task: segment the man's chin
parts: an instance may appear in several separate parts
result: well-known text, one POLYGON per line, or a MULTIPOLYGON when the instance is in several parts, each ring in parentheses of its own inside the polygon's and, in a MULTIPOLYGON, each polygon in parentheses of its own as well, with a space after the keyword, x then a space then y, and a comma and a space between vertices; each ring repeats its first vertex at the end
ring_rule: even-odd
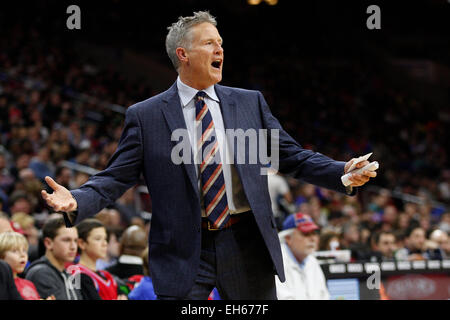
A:
POLYGON ((222 73, 220 70, 220 74, 215 74, 212 78, 214 82, 214 84, 215 84, 219 83, 222 79, 222 73))
POLYGON ((214 84, 220 83, 222 79, 223 78, 218 78, 214 79, 214 84))

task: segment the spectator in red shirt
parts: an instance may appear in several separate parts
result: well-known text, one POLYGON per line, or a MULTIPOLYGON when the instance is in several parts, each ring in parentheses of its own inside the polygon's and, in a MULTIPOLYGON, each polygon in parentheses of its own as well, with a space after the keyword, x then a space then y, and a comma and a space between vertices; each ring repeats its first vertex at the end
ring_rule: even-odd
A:
POLYGON ((76 226, 79 235, 78 246, 80 254, 79 264, 75 265, 75 268, 71 268, 72 272, 75 273, 79 272, 92 278, 94 286, 102 300, 125 300, 128 298, 119 291, 119 287, 114 277, 107 270, 97 270, 96 265, 97 259, 106 259, 108 239, 106 229, 102 222, 96 219, 86 219, 76 226))
MULTIPOLYGON (((41 298, 38 293, 36 288, 32 282, 28 280, 20 278, 18 275, 24 271, 28 260, 28 243, 25 237, 19 233, 10 231, 0 234, 0 258, 6 261, 12 269, 14 281, 17 289, 24 300, 40 300, 41 298)), ((54 300, 55 296, 51 296, 46 299, 49 300, 54 300)))

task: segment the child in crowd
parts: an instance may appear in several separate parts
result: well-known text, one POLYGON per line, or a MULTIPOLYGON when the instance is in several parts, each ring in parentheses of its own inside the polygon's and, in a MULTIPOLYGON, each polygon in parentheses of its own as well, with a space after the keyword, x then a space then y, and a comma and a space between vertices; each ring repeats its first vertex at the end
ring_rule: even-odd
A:
MULTIPOLYGON (((24 270, 28 260, 28 243, 25 237, 19 233, 10 231, 0 234, 0 258, 7 262, 11 268, 13 272, 14 281, 18 291, 24 300, 39 300, 41 299, 34 284, 30 281, 19 277, 18 274, 21 274, 24 270)), ((47 300, 55 300, 54 296, 49 296, 47 300)))
POLYGON ((72 274, 79 273, 90 276, 97 291, 101 299, 106 300, 125 300, 127 299, 126 295, 122 294, 116 281, 110 273, 104 270, 97 270, 96 263, 98 259, 105 259, 107 254, 108 237, 106 229, 102 222, 96 219, 86 219, 76 226, 79 238, 78 241, 78 247, 80 254, 80 258, 79 263, 70 268, 72 274))

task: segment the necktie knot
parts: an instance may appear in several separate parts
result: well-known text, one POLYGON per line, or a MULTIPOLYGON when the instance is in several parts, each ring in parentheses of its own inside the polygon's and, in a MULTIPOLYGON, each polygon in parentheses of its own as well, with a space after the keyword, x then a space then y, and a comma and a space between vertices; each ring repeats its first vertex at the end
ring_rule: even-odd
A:
POLYGON ((198 91, 195 97, 196 102, 197 101, 202 100, 204 100, 204 98, 206 95, 207 94, 203 91, 198 91))

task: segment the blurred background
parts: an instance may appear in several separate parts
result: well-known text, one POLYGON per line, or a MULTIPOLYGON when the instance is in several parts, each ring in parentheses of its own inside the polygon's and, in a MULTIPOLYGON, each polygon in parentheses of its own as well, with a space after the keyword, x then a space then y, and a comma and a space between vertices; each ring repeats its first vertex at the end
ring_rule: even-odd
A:
MULTIPOLYGON (((40 229, 51 213, 40 196, 40 190, 47 187, 43 179, 47 174, 68 188, 77 188, 92 175, 106 167, 120 137, 126 108, 166 89, 176 80, 176 74, 165 51, 166 28, 179 17, 200 10, 208 10, 217 18, 219 32, 224 40, 225 60, 222 84, 261 91, 275 115, 288 133, 304 147, 343 161, 371 152, 380 165, 378 176, 361 189, 356 197, 349 197, 282 176, 269 178, 274 214, 280 229, 284 218, 291 213, 300 212, 309 214, 321 228, 316 249, 321 252, 347 250, 351 255, 345 262, 401 259, 396 253, 405 248, 418 254, 406 261, 450 258, 450 177, 449 154, 450 84, 450 4, 447 0, 391 1, 259 1, 255 0, 195 1, 29 1, 16 0, 3 3, 0 12, 0 206, 2 217, 27 236, 31 250, 38 247, 40 229), (396 236, 391 258, 374 255, 378 251, 376 235, 383 231, 396 236), (68 5, 77 4, 81 10, 81 30, 69 30, 66 26, 68 5), (377 4, 381 10, 381 30, 369 30, 366 25, 368 5, 377 4), (410 239, 417 229, 422 230, 417 243, 410 239)), ((143 181, 121 197, 114 206, 105 209, 97 215, 108 227, 112 236, 110 258, 114 259, 114 239, 119 239, 123 230, 134 223, 149 231, 151 223, 151 201, 143 181)), ((37 250, 30 252, 30 261, 40 256, 37 250)), ((338 256, 330 252, 326 257, 336 263, 338 256)), ((443 282, 450 285, 448 277, 443 282)))

